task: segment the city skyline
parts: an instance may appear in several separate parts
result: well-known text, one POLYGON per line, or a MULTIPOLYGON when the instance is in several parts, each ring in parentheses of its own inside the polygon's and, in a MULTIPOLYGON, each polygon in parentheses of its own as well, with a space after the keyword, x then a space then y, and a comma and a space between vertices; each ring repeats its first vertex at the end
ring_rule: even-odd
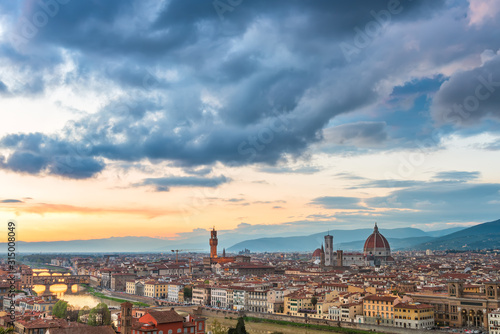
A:
POLYGON ((0 3, 0 219, 17 221, 17 239, 23 241, 81 240, 128 236, 146 236, 174 240, 200 237, 215 225, 218 230, 249 235, 289 236, 344 229, 372 228, 375 221, 382 228, 414 227, 427 231, 473 225, 499 219, 500 189, 500 44, 498 40, 500 3, 490 0, 424 1, 360 1, 354 4, 319 1, 313 3, 281 2, 242 1, 221 7, 210 1, 193 6, 181 1, 27 1, 0 3))

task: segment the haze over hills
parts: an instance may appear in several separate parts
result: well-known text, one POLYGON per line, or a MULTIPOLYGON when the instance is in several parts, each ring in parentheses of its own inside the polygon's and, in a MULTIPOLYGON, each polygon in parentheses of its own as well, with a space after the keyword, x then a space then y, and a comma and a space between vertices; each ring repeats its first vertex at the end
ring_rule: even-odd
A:
MULTIPOLYGON (((420 236, 422 237, 402 238, 387 238, 392 250, 396 250, 411 249, 425 242, 429 242, 435 239, 434 237, 426 236, 420 236)), ((338 249, 341 249, 345 251, 359 251, 363 250, 365 240, 360 240, 358 241, 354 241, 349 243, 345 243, 338 245, 338 249)))
POLYGON ((491 249, 496 249, 500 248, 500 220, 493 221, 481 224, 453 233, 441 237, 418 245, 415 249, 424 250, 422 249, 441 250, 451 249, 460 250, 491 249))
MULTIPOLYGON (((63 252, 86 253, 141 252, 157 252, 171 253, 171 249, 183 249, 194 252, 201 252, 208 251, 208 232, 192 240, 171 240, 148 237, 114 237, 102 239, 43 242, 29 242, 17 241, 17 250, 22 253, 57 253, 63 252)), ((457 227, 436 231, 425 232, 419 229, 413 228, 379 229, 381 233, 388 239, 392 250, 413 249, 420 250, 431 249, 436 250, 453 249, 458 250, 494 248, 500 248, 500 220, 467 228, 457 227)), ((236 253, 246 248, 254 252, 303 252, 312 251, 321 246, 324 241, 324 236, 328 233, 334 236, 334 249, 342 249, 346 251, 362 251, 365 240, 374 230, 370 228, 365 229, 345 230, 334 230, 303 236, 260 238, 241 241, 225 249, 229 252, 236 253)), ((219 246, 220 251, 233 239, 221 236, 219 246)), ((240 235, 237 239, 241 240, 245 237, 240 235)))
MULTIPOLYGON (((43 242, 26 242, 20 241, 16 242, 17 251, 21 253, 103 253, 126 252, 140 252, 171 253, 172 249, 180 248, 178 243, 163 239, 147 237, 110 237, 112 238, 81 240, 59 241, 43 242)), ((205 251, 207 247, 198 244, 184 243, 182 249, 187 249, 188 251, 199 252, 205 251)), ((6 244, 1 243, 2 247, 6 244)))
MULTIPOLYGON (((362 251, 366 238, 374 231, 371 228, 367 229, 343 230, 332 230, 328 232, 318 233, 307 236, 295 237, 271 238, 261 238, 240 242, 226 249, 231 252, 237 252, 246 248, 256 252, 269 252, 312 251, 317 248, 319 248, 324 241, 324 236, 328 233, 334 236, 334 247, 338 249, 362 251)), ((398 248, 412 246, 432 240, 434 236, 442 236, 464 228, 454 228, 437 231, 427 232, 414 228, 397 228, 395 229, 380 229, 380 231, 388 240, 392 244, 397 245, 398 248)))

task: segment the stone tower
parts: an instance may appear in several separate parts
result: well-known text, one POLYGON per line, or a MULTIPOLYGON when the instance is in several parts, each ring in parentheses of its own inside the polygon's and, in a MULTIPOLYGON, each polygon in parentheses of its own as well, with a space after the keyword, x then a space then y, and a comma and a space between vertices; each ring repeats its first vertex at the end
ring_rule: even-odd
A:
POLYGON ((333 236, 329 235, 329 232, 325 237, 325 266, 335 266, 335 263, 333 247, 333 236))
POLYGON ((325 265, 325 253, 323 245, 321 245, 321 249, 320 262, 320 266, 322 269, 325 265))
POLYGON ((132 308, 133 304, 129 302, 126 302, 121 304, 121 311, 120 326, 120 330, 122 334, 131 334, 132 316, 132 308))
POLYGON ((343 265, 343 252, 342 250, 338 250, 337 253, 337 266, 339 267, 343 267, 344 263, 343 265))
POLYGON ((211 237, 209 241, 210 247, 210 258, 217 258, 217 247, 218 243, 217 232, 214 227, 212 231, 211 232, 211 237))

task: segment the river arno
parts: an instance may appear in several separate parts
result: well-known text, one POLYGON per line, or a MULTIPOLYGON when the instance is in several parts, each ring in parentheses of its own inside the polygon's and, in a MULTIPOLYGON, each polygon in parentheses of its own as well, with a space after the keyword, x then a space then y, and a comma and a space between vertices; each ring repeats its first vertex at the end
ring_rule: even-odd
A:
POLYGON ((120 303, 112 300, 96 297, 89 294, 81 294, 77 295, 64 295, 59 298, 66 301, 71 305, 75 307, 80 309, 86 306, 92 308, 101 302, 106 304, 109 307, 118 308, 120 307, 120 303))

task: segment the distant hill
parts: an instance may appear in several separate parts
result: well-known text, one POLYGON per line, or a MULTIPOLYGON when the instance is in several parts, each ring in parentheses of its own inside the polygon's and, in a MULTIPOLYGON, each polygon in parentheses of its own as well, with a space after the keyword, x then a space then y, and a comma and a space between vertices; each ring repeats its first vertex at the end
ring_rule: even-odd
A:
MULTIPOLYGON (((80 240, 41 242, 27 242, 19 241, 16 243, 17 251, 21 253, 62 253, 66 252, 79 253, 102 253, 125 252, 166 252, 171 253, 171 248, 177 248, 173 242, 169 240, 147 237, 110 237, 112 238, 100 239, 80 240)), ((6 248, 6 243, 0 243, 0 247, 6 248)), ((192 247, 182 247, 184 249, 192 247)), ((193 246, 195 245, 186 245, 193 246)))
POLYGON ((440 237, 454 233, 465 229, 465 227, 453 227, 455 228, 442 229, 444 230, 428 231, 426 233, 427 235, 433 237, 440 237))
MULTIPOLYGON (((114 237, 102 239, 60 241, 46 242, 28 242, 18 241, 16 246, 19 253, 103 253, 126 252, 157 252, 171 253, 171 249, 186 249, 199 252, 208 251, 208 231, 206 236, 202 235, 182 240, 172 240, 147 237, 114 237)), ((499 247, 493 245, 500 245, 500 220, 495 222, 480 225, 466 229, 460 228, 454 228, 437 231, 425 232, 419 229, 413 228, 380 229, 381 233, 388 239, 393 250, 404 249, 464 249, 465 243, 470 249, 499 247)), ((324 244, 324 236, 328 233, 334 236, 334 248, 350 251, 362 251, 365 239, 374 231, 371 227, 366 229, 344 230, 334 230, 303 236, 260 238, 249 240, 244 240, 245 234, 227 233, 220 236, 220 252, 224 246, 228 252, 236 253, 246 248, 254 252, 303 252, 312 251, 324 244), (230 241, 238 242, 232 246, 227 248, 230 241)), ((6 247, 6 243, 0 243, 0 247, 6 247)))
MULTIPOLYGON (((372 227, 368 229, 342 230, 333 230, 300 237, 262 238, 247 240, 235 244, 227 249, 230 252, 237 252, 246 249, 256 252, 290 252, 294 251, 299 252, 312 251, 320 247, 324 240, 324 236, 328 233, 334 236, 334 248, 352 251, 362 251, 365 240, 373 231, 372 227)), ((428 234, 439 235, 444 235, 451 229, 429 232, 425 232, 419 229, 413 228, 397 228, 393 229, 380 229, 380 232, 388 239, 392 249, 400 249, 430 241, 434 238, 428 234)), ((458 230, 453 227, 452 232, 458 230)))
POLYGON ((470 250, 481 249, 500 248, 500 220, 493 221, 481 224, 452 233, 416 246, 415 249, 424 250, 424 249, 439 250, 470 250))

